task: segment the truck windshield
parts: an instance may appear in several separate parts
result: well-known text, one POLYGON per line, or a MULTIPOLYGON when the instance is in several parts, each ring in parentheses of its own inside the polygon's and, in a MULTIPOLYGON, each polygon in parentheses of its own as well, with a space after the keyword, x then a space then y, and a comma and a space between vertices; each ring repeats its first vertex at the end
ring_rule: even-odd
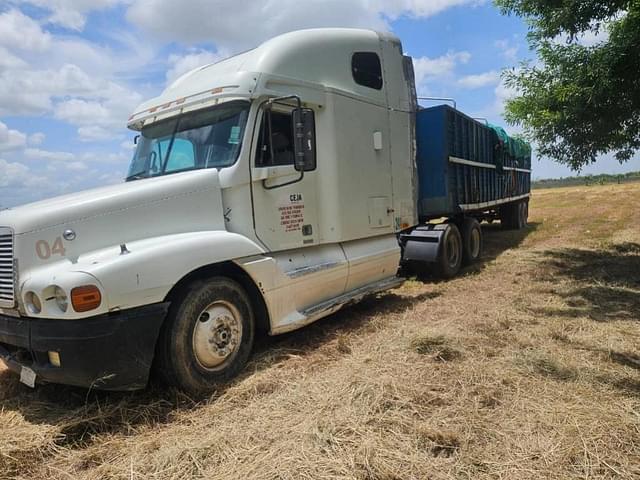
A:
POLYGON ((236 160, 240 151, 250 104, 244 101, 233 101, 200 112, 190 113, 178 118, 154 124, 142 129, 136 150, 127 175, 127 181, 164 175, 190 170, 210 168, 220 168, 232 165, 236 160))

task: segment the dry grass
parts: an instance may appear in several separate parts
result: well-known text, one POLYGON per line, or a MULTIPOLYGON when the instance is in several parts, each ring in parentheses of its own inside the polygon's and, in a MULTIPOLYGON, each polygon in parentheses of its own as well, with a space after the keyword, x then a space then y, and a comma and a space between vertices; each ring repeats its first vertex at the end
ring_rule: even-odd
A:
POLYGON ((0 478, 161 479, 423 479, 640 478, 640 200, 640 184, 631 184, 536 191, 531 206, 531 227, 525 232, 503 232, 493 226, 486 227, 486 261, 447 283, 408 282, 403 288, 347 309, 298 333, 263 341, 245 376, 207 399, 196 400, 156 389, 137 394, 103 395, 52 385, 33 392, 19 386, 15 377, 0 371, 0 478))

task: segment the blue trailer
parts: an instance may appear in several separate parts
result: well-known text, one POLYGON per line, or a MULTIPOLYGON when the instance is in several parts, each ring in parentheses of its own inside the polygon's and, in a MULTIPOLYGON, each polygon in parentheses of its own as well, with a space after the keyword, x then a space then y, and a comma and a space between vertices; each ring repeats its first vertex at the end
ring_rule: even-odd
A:
POLYGON ((416 159, 418 178, 418 211, 421 225, 401 235, 404 265, 414 271, 430 270, 445 278, 453 277, 462 265, 477 260, 482 252, 482 232, 479 222, 499 220, 506 229, 520 229, 526 227, 530 192, 531 162, 531 149, 526 142, 508 135, 502 128, 478 121, 447 105, 419 109, 416 114, 416 159))

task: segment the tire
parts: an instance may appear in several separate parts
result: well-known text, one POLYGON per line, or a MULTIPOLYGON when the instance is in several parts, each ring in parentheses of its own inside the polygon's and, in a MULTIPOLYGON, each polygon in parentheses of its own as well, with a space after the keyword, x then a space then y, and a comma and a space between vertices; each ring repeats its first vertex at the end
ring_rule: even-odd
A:
POLYGON ((508 205, 501 206, 499 210, 499 214, 501 225, 503 229, 509 230, 513 228, 513 204, 506 204, 508 205))
POLYGON ((156 364, 156 372, 161 381, 168 385, 193 394, 205 393, 214 389, 217 384, 228 382, 236 376, 247 363, 253 347, 255 331, 254 315, 248 295, 238 283, 225 277, 214 277, 207 280, 195 282, 182 292, 180 299, 172 302, 158 342, 156 364))
POLYGON ((458 228, 454 223, 449 223, 443 234, 442 241, 435 270, 436 275, 443 279, 449 279, 453 277, 459 272, 462 262, 462 238, 458 228))
POLYGON ((479 222, 474 218, 467 217, 463 219, 461 235, 462 235, 462 261, 463 265, 468 265, 477 261, 481 257, 483 245, 483 239, 482 230, 479 222))
POLYGON ((528 200, 525 200, 520 203, 521 212, 520 215, 520 228, 527 228, 528 224, 528 200))
POLYGON ((513 230, 518 230, 526 226, 522 216, 526 214, 523 210, 523 205, 527 202, 515 202, 506 205, 500 208, 500 215, 501 223, 504 229, 513 230))

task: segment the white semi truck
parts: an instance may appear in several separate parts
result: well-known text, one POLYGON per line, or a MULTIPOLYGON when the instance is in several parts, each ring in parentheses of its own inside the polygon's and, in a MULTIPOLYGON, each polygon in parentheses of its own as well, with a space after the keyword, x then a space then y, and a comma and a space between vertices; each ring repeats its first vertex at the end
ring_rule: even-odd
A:
POLYGON ((455 274, 463 261, 473 261, 480 255, 482 235, 478 220, 497 217, 513 228, 525 225, 529 170, 507 155, 504 141, 484 146, 487 128, 450 108, 427 111, 478 132, 470 137, 471 149, 420 170, 431 147, 425 143, 422 161, 420 141, 429 142, 429 119, 422 134, 411 59, 403 54, 400 40, 389 34, 349 29, 315 29, 281 35, 248 52, 191 71, 174 82, 161 95, 139 106, 129 119, 129 127, 139 133, 134 156, 125 183, 56 198, 0 212, 0 358, 27 383, 52 382, 108 390, 144 389, 152 369, 171 385, 191 391, 203 391, 236 375, 248 361, 258 330, 274 335, 301 328, 368 294, 397 287, 403 280, 398 269, 429 267, 447 278, 455 274), (470 185, 452 185, 454 175, 470 185), (432 224, 428 221, 443 216, 449 221, 432 224))

